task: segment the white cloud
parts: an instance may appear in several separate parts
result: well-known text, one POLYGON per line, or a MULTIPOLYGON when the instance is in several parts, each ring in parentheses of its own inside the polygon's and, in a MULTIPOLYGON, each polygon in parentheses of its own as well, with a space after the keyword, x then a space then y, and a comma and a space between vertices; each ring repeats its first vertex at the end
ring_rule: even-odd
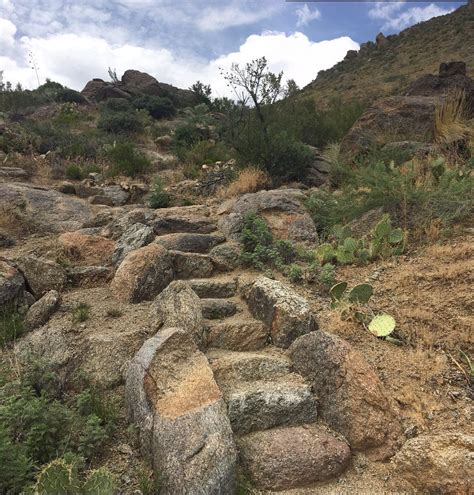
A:
POLYGON ((15 40, 15 35, 17 31, 15 24, 7 19, 0 18, 0 48, 4 49, 8 47, 13 47, 15 40))
POLYGON ((456 9, 446 9, 439 7, 435 4, 431 4, 423 7, 413 7, 403 10, 407 3, 403 2, 386 3, 388 2, 377 2, 369 11, 369 17, 385 21, 381 28, 382 30, 391 31, 399 31, 413 25, 441 15, 445 15, 450 13, 456 9))
MULTIPOLYGON (((295 79, 298 85, 304 86, 314 79, 319 71, 328 68, 343 59, 348 50, 358 48, 358 44, 348 37, 318 42, 312 42, 305 34, 298 32, 291 34, 276 32, 266 32, 259 35, 250 35, 238 50, 207 62, 199 59, 179 57, 166 48, 147 48, 132 44, 115 45, 101 37, 83 34, 60 34, 39 38, 30 38, 24 37, 17 43, 16 50, 25 54, 32 49, 37 60, 42 81, 49 78, 79 90, 93 77, 107 78, 107 70, 109 66, 117 69, 119 75, 127 69, 136 69, 148 72, 159 80, 185 88, 189 86, 198 79, 211 85, 217 97, 231 94, 220 73, 220 68, 227 69, 234 63, 243 64, 261 56, 266 56, 271 70, 275 72, 284 71, 285 77, 295 79)), ((34 87, 36 84, 34 75, 26 63, 22 63, 6 57, 0 57, 0 66, 5 72, 5 79, 15 83, 19 81, 27 87, 34 87)))
POLYGON ((311 21, 316 20, 321 18, 321 12, 316 8, 313 10, 310 9, 306 3, 304 6, 299 8, 296 10, 297 20, 297 27, 301 27, 305 26, 311 22, 311 21))

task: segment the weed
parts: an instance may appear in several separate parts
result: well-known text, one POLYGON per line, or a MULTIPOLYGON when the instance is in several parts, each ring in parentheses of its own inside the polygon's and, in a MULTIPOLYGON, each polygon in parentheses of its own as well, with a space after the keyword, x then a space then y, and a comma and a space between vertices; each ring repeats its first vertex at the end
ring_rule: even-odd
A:
POLYGON ((83 170, 79 166, 75 164, 71 164, 66 168, 65 175, 67 179, 72 180, 80 180, 84 178, 83 170))
POLYGON ((72 312, 72 319, 73 323, 78 323, 83 322, 88 320, 90 316, 90 307, 87 303, 83 303, 81 302, 76 305, 72 312))
POLYGON ((329 263, 325 263, 321 268, 319 273, 319 277, 318 278, 320 282, 328 288, 334 285, 335 281, 335 267, 333 264, 329 263))
POLYGON ((293 283, 301 282, 303 278, 304 271, 302 267, 298 265, 294 264, 292 264, 289 268, 288 273, 288 277, 293 283))
POLYGON ((0 310, 0 346, 3 346, 9 342, 16 340, 19 337, 25 333, 24 316, 18 312, 15 308, 6 308, 0 310))
POLYGON ((165 208, 169 206, 171 199, 169 194, 164 191, 162 183, 160 177, 155 177, 151 192, 149 198, 149 204, 150 208, 156 209, 161 208, 165 208))

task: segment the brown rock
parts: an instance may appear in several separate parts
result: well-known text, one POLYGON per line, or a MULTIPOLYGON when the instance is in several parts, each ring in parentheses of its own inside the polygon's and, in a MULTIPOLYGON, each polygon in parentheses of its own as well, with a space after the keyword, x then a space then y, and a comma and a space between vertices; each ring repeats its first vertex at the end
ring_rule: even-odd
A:
POLYGON ((473 468, 474 454, 474 436, 456 432, 449 432, 436 435, 424 435, 410 439, 406 442, 400 452, 392 459, 397 474, 407 480, 423 493, 437 493, 463 495, 471 494, 474 486, 474 472, 473 468))
POLYGON ((27 255, 15 260, 16 264, 25 277, 29 289, 37 299, 42 297, 45 293, 51 290, 61 291, 65 285, 67 279, 65 270, 59 264, 44 258, 40 258, 33 255, 27 255))
POLYGON ((25 288, 25 281, 21 273, 12 265, 4 260, 0 259, 0 307, 12 303, 21 298, 25 288))
POLYGON ((126 401, 130 419, 138 426, 141 449, 144 455, 151 463, 162 481, 161 493, 168 495, 177 494, 214 494, 235 493, 235 479, 236 451, 225 405, 205 355, 198 350, 190 335, 184 331, 173 327, 161 330, 144 344, 131 363, 126 375, 126 401))
POLYGON ((265 347, 269 339, 269 331, 263 323, 259 321, 251 319, 244 319, 237 317, 214 323, 208 322, 207 337, 207 345, 214 348, 227 349, 237 351, 249 351, 261 349, 265 347))
POLYGON ((85 265, 105 265, 110 264, 112 260, 112 256, 115 246, 115 242, 102 236, 93 235, 89 235, 77 232, 68 232, 59 236, 59 242, 68 256, 76 260, 85 265))
POLYGON ((214 266, 211 259, 208 255, 195 253, 187 253, 179 251, 170 251, 170 256, 172 256, 174 273, 177 279, 181 279, 204 278, 212 276, 214 270, 214 266))
POLYGON ((155 242, 162 245, 167 249, 176 251, 198 253, 202 254, 207 253, 215 246, 225 241, 224 237, 220 235, 188 233, 174 233, 170 234, 162 235, 156 238, 155 242))
POLYGON ((235 241, 230 241, 219 245, 215 247, 211 250, 209 254, 216 269, 223 272, 235 270, 240 264, 241 248, 239 243, 235 241))
POLYGON ((290 347, 289 352, 295 370, 310 380, 320 400, 320 414, 333 429, 345 436, 354 450, 372 450, 372 456, 378 459, 384 459, 394 454, 401 437, 401 428, 398 416, 387 397, 382 384, 376 374, 360 353, 355 350, 344 340, 323 331, 316 331, 298 338, 290 347))
POLYGON ((167 250, 158 244, 151 244, 131 252, 125 258, 119 267, 111 284, 111 290, 117 298, 125 302, 134 303, 146 300, 152 300, 172 281, 173 277, 172 259, 167 250))
POLYGON ((45 324, 56 310, 60 301, 60 296, 58 292, 53 290, 47 293, 30 307, 26 315, 25 323, 28 330, 32 330, 45 324))
POLYGON ((261 275, 246 291, 245 295, 250 311, 254 317, 264 322, 270 330, 270 335, 274 344, 280 347, 288 347, 296 338, 313 331, 317 328, 316 320, 307 301, 287 286, 278 281, 272 280, 261 275))
POLYGON ((278 428, 266 431, 256 432, 241 438, 238 444, 243 465, 254 484, 260 489, 275 490, 282 490, 294 488, 335 477, 340 474, 348 467, 350 460, 350 449, 346 442, 337 438, 328 430, 319 426, 298 426, 287 428, 278 428))

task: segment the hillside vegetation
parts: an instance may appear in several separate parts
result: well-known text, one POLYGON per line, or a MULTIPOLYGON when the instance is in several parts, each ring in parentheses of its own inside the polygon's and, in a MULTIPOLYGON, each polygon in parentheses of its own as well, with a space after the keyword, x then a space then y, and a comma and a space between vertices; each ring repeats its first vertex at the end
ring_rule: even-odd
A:
POLYGON ((301 96, 313 97, 317 103, 325 105, 330 99, 350 100, 354 99, 370 103, 380 97, 403 93, 405 87, 424 74, 437 72, 440 61, 463 60, 471 71, 474 66, 474 9, 472 5, 462 7, 448 15, 437 17, 404 30, 397 35, 387 36, 386 40, 378 43, 370 42, 362 44, 358 55, 352 54, 329 70, 319 72, 317 78, 303 89, 301 96))

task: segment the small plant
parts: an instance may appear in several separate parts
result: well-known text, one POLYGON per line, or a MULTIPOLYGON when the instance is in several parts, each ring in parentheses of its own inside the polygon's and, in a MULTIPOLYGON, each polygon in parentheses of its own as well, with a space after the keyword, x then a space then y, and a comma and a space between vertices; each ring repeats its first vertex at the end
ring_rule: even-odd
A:
POLYGON ((335 279, 335 267, 333 264, 329 263, 325 263, 321 268, 318 277, 319 281, 327 287, 330 287, 334 285, 335 279))
POLYGON ((90 315, 90 306, 86 303, 82 303, 82 302, 78 304, 77 304, 73 310, 72 315, 72 319, 73 323, 78 323, 83 322, 88 320, 90 315))
POLYGON ((221 196, 224 197, 233 197, 248 193, 254 193, 269 187, 271 184, 271 179, 267 172, 258 168, 250 167, 249 168, 245 168, 239 171, 237 177, 222 191, 221 196))
POLYGON ((304 271, 302 267, 298 265, 294 264, 292 264, 289 268, 288 272, 288 276, 291 281, 295 283, 300 282, 303 278, 304 271))
POLYGON ((392 228, 391 220, 389 215, 384 215, 373 231, 371 241, 369 245, 369 258, 373 260, 373 259, 389 257, 394 254, 399 255, 403 253, 405 248, 405 242, 406 238, 403 230, 399 228, 395 229, 392 228))
POLYGON ((112 308, 106 311, 106 317, 113 318, 118 318, 122 316, 123 314, 123 313, 120 309, 116 308, 112 308))
POLYGON ((79 180, 83 179, 83 173, 82 168, 75 164, 70 164, 66 169, 65 174, 67 179, 72 180, 79 180))
POLYGON ((154 209, 163 208, 167 208, 170 204, 171 199, 169 194, 164 191, 162 183, 159 177, 155 177, 151 193, 149 197, 149 206, 154 209))
POLYGON ((336 309, 340 312, 343 319, 349 319, 353 317, 360 322, 374 335, 396 344, 401 344, 401 341, 391 336, 396 326, 396 321, 392 316, 385 313, 374 315, 373 311, 367 306, 373 294, 373 287, 369 284, 358 284, 349 291, 347 282, 341 282, 336 284, 330 289, 331 302, 331 308, 336 309))
POLYGON ((21 336, 25 331, 24 320, 24 316, 15 308, 6 308, 0 310, 0 346, 4 346, 6 343, 13 341, 17 338, 21 336))

